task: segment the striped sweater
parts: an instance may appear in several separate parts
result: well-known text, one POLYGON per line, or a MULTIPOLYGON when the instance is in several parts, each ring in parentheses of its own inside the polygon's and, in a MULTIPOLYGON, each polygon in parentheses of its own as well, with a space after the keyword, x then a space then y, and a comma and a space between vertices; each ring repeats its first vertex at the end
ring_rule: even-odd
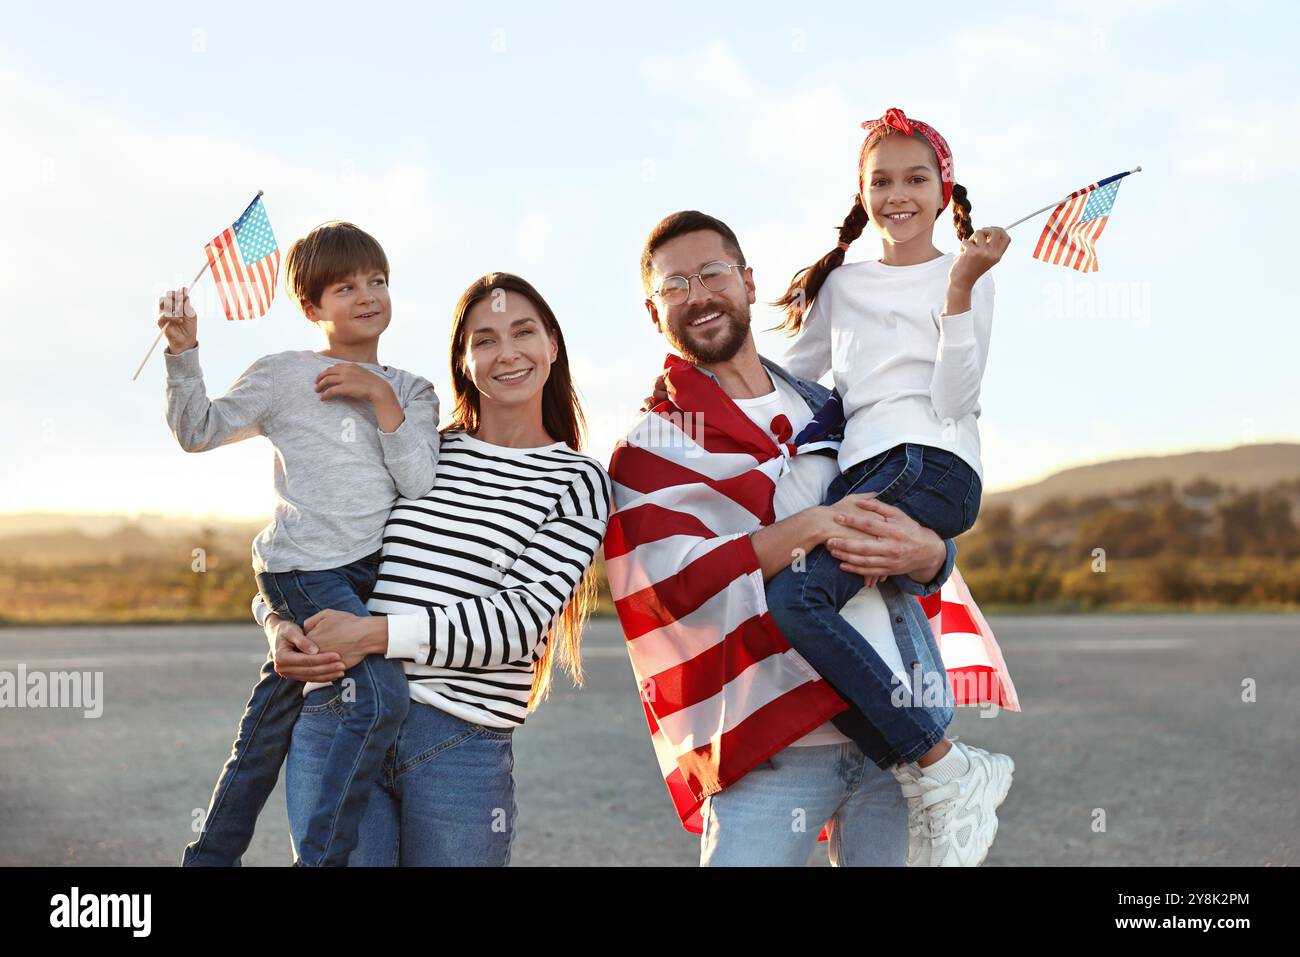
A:
POLYGON ((399 498, 383 532, 383 564, 367 606, 372 614, 390 615, 388 658, 404 658, 412 697, 468 721, 502 729, 524 723, 535 662, 541 656, 552 623, 573 593, 601 543, 610 513, 610 480, 599 463, 559 442, 536 449, 508 449, 459 433, 446 433, 431 492, 418 499, 399 498))
POLYGON ((387 657, 404 659, 412 697, 468 721, 492 727, 513 727, 524 723, 535 663, 543 652, 551 624, 565 606, 603 541, 612 494, 607 473, 598 462, 561 444, 518 450, 485 443, 464 433, 445 434, 433 488, 420 499, 398 498, 383 535, 383 562, 368 607, 371 613, 389 615, 387 657))

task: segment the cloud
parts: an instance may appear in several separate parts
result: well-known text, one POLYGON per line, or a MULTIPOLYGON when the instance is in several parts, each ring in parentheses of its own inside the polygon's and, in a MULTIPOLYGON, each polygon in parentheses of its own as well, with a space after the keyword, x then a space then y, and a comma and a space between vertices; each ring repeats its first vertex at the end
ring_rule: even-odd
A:
POLYGON ((730 100, 744 100, 754 95, 755 84, 746 68, 737 60, 725 43, 715 42, 699 53, 683 55, 663 55, 647 57, 641 61, 641 74, 652 94, 668 93, 694 100, 704 107, 711 95, 716 94, 730 100))
POLYGON ((1300 100, 1281 103, 1261 103, 1239 110, 1218 109, 1197 113, 1186 121, 1184 129, 1191 142, 1179 165, 1180 172, 1189 177, 1226 177, 1240 182, 1267 178, 1279 181, 1281 177, 1300 172, 1300 100))
POLYGON ((532 212, 524 216, 516 229, 515 242, 518 253, 525 261, 536 262, 544 257, 552 232, 550 221, 544 213, 532 212))
MULTIPOLYGON (((9 307, 22 314, 40 314, 41 323, 20 324, 15 332, 22 347, 41 349, 55 342, 96 351, 105 363, 120 362, 128 375, 151 337, 157 294, 165 286, 190 281, 203 261, 203 245, 237 216, 260 187, 282 252, 295 238, 326 219, 353 219, 396 252, 389 258, 429 260, 450 244, 439 224, 451 218, 428 169, 398 163, 383 169, 359 169, 354 161, 332 155, 318 163, 290 162, 274 151, 206 133, 158 131, 88 107, 55 90, 11 72, 0 73, 0 100, 6 103, 6 149, 0 152, 0 195, 8 220, 25 226, 0 232, 0 255, 9 307)), ((277 341, 276 324, 301 321, 280 287, 265 332, 277 341)), ((212 314, 207 336, 223 328, 212 314)), ((399 270, 395 287, 404 288, 399 270)))
POLYGON ((746 140, 749 156, 757 163, 767 167, 783 167, 797 176, 824 172, 827 157, 847 157, 844 185, 851 193, 856 187, 856 157, 862 135, 860 124, 866 117, 860 104, 856 104, 838 83, 824 82, 789 94, 774 93, 760 97, 747 117, 746 140))

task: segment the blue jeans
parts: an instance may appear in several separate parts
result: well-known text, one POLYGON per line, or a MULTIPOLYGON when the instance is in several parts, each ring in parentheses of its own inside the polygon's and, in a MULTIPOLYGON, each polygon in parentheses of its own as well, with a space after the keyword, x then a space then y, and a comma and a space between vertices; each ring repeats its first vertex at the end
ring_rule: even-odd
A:
MULTIPOLYGON (((803 571, 788 566, 769 581, 766 589, 767 603, 775 624, 789 643, 852 707, 832 719, 837 728, 877 761, 884 750, 901 760, 913 760, 935 743, 935 722, 920 708, 896 706, 890 697, 897 686, 892 671, 839 612, 863 588, 863 576, 844 571, 823 545, 808 554, 803 571)), ((946 540, 955 537, 974 523, 983 486, 972 468, 952 452, 915 444, 904 444, 859 463, 831 482, 824 502, 832 504, 848 494, 875 491, 879 500, 893 505, 946 540)), ((896 587, 887 580, 877 587, 896 587)))
POLYGON ((854 744, 835 744, 818 746, 787 747, 724 790, 707 798, 702 810, 701 866, 805 866, 823 825, 828 823, 829 855, 834 866, 904 866, 908 841, 906 802, 898 782, 889 771, 881 769, 854 744))
MULTIPOLYGON (((348 689, 344 718, 332 740, 322 788, 302 842, 301 862, 313 866, 343 865, 356 841, 357 823, 381 761, 409 708, 409 689, 401 662, 372 654, 347 671, 339 687, 348 689)), ((232 750, 215 787, 200 836, 184 850, 183 866, 238 866, 250 842, 258 815, 273 790, 289 747, 294 724, 303 705, 303 682, 283 678, 275 672, 273 659, 269 654, 242 717, 232 750)), ((320 610, 335 609, 366 617, 365 603, 377 579, 380 555, 376 554, 333 570, 257 574, 258 587, 273 612, 300 625, 320 610)))
POLYGON ((827 492, 826 503, 830 504, 849 493, 876 492, 879 500, 896 506, 919 524, 932 530, 943 539, 955 538, 969 529, 977 517, 982 494, 982 484, 974 469, 960 457, 946 450, 915 444, 903 444, 851 466, 843 474, 844 489, 837 496, 834 482, 827 492))
MULTIPOLYGON (((430 705, 414 701, 373 783, 359 826, 357 844, 347 862, 349 866, 506 866, 509 862, 517 814, 513 776, 513 729, 490 728, 460 719, 430 705)), ((321 787, 327 751, 346 713, 336 689, 322 688, 309 693, 294 731, 286 768, 286 799, 294 850, 300 847, 321 787)))

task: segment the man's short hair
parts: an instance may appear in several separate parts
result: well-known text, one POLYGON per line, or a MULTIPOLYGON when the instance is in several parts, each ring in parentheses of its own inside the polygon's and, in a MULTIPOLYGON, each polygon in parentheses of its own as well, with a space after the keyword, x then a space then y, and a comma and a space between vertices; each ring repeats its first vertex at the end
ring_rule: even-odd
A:
POLYGON ((719 219, 695 210, 685 210, 671 214, 660 221, 652 230, 645 244, 641 259, 641 275, 645 292, 650 296, 654 291, 651 284, 653 272, 651 260, 658 248, 678 236, 699 231, 712 231, 721 236, 730 254, 734 256, 740 265, 745 265, 745 259, 737 238, 733 231, 719 219))
POLYGON ((286 289, 303 309, 308 302, 319 307, 321 295, 326 287, 361 270, 381 271, 388 281, 389 263, 383 249, 375 239, 352 223, 336 221, 320 225, 291 245, 286 258, 286 289))

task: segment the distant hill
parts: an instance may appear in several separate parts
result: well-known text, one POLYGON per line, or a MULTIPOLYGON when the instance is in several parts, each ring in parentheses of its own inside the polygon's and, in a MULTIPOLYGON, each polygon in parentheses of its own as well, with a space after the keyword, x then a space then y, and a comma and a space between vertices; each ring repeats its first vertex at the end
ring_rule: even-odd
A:
MULTIPOLYGON (((1222 450, 1125 459, 1066 469, 1039 482, 986 496, 976 525, 960 540, 963 576, 986 610, 1036 609, 1042 612, 1243 609, 1300 611, 1300 444, 1269 444, 1222 450)), ((196 516, 29 514, 0 515, 0 625, 185 621, 247 621, 249 597, 255 588, 250 562, 250 543, 263 522, 196 516)), ((599 559, 594 574, 604 614, 613 608, 599 559)))
POLYGON ((1038 482, 984 496, 981 508, 991 505, 1009 506, 1017 516, 1033 510, 1051 498, 1078 498, 1092 495, 1125 493, 1153 482, 1167 480, 1180 487, 1202 479, 1244 491, 1268 487, 1280 482, 1300 478, 1300 444, 1276 443, 1244 445, 1229 449, 1113 460, 1066 469, 1038 482))

